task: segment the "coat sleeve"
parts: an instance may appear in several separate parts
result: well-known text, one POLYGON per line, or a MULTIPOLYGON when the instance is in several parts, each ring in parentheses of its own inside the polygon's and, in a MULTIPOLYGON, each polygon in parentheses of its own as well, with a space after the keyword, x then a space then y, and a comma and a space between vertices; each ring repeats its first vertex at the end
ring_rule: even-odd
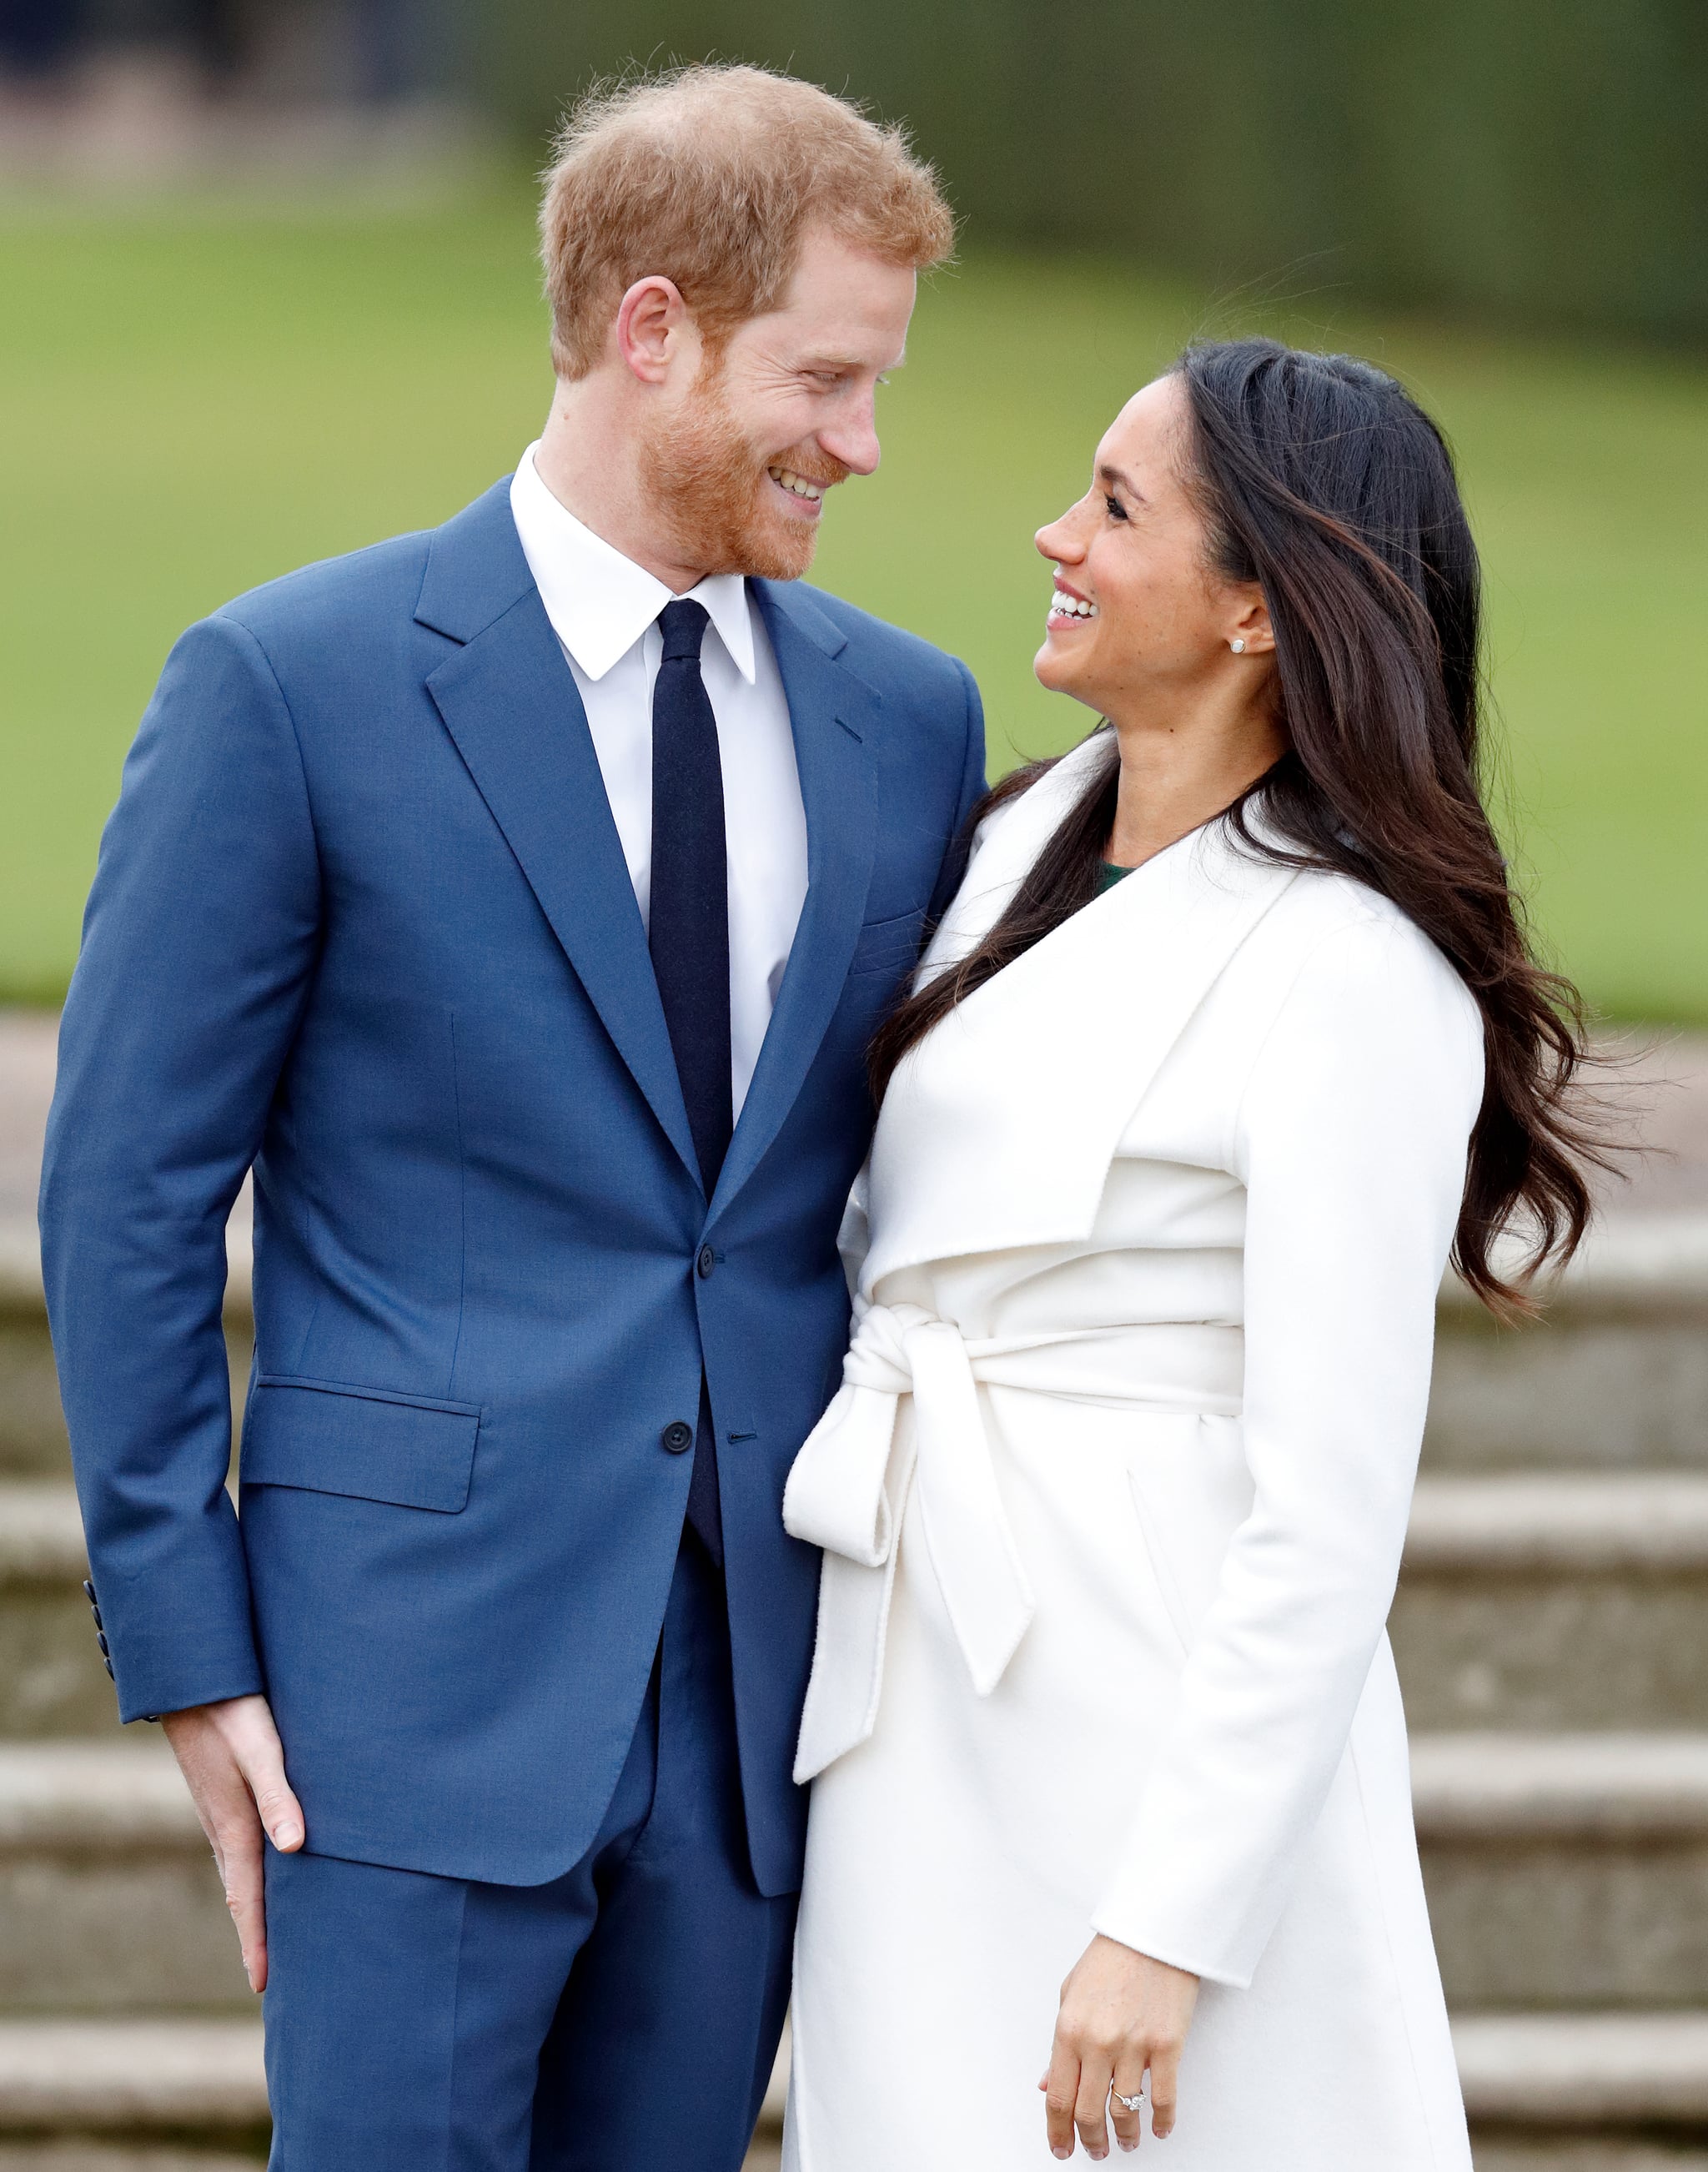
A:
POLYGON ((226 1482, 231 1448, 230 1395, 222 1321, 227 1217, 257 1149, 317 953, 320 875, 303 772, 292 720, 266 657, 246 628, 223 616, 196 626, 175 646, 126 762, 120 799, 106 828, 64 1020, 40 1195, 42 1270, 95 1591, 125 1720, 261 1689, 241 1545, 226 1482))
POLYGON ((1372 917, 1326 935, 1306 959, 1259 1052, 1237 1116, 1232 1162, 1247 1187, 1243 1434, 1254 1502, 1227 1549, 1216 1592, 1183 1670, 1179 1700, 1117 1870, 1094 1912, 1095 1928, 1122 1943, 1214 1981, 1245 1987, 1286 1899, 1292 1864, 1324 1804, 1379 1642, 1395 1586, 1427 1403, 1437 1297, 1461 1201, 1469 1132, 1481 1100, 1483 1071, 1480 1014, 1456 975, 1408 922, 1372 917))

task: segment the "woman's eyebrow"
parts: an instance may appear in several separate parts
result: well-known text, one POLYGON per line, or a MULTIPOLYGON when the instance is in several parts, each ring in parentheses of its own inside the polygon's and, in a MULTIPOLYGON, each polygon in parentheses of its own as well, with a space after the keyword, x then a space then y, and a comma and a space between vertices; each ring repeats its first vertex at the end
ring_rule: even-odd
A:
POLYGON ((1096 470, 1099 482, 1115 485, 1132 498, 1141 503, 1147 503, 1143 495, 1122 470, 1109 463, 1101 463, 1096 470))

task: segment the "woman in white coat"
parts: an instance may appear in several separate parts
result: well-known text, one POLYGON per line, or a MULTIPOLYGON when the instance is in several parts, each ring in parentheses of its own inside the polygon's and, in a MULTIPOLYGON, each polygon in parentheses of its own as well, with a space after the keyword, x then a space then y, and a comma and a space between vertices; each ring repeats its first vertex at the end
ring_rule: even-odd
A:
POLYGON ((1436 1293, 1448 1258, 1491 1304, 1523 1305, 1490 1258, 1493 1238, 1517 1213, 1544 1254, 1571 1250, 1588 1213, 1570 1082, 1582 1049, 1571 993, 1530 962, 1476 784, 1477 560, 1441 438, 1399 385, 1363 363, 1249 341, 1198 348, 1130 402, 1100 444, 1088 495, 1037 539, 1057 573, 1037 675, 1106 720, 1072 755, 998 788, 977 829, 965 883, 873 1056, 880 1099, 846 1381, 792 1473, 785 1520, 826 1553, 797 1777, 814 1789, 799 1931, 786 2164, 796 2172, 1014 2172, 1167 2134, 1176 2172, 1467 2172, 1467 2135, 1411 1828, 1404 1716, 1383 1626, 1396 1578, 1428 1393, 1436 1293))

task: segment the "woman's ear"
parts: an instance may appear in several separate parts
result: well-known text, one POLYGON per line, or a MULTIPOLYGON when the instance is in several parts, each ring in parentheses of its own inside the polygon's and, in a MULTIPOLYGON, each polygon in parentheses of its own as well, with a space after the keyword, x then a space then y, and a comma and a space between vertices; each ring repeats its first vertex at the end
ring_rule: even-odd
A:
POLYGON ((1275 648, 1274 632, 1268 609, 1260 589, 1253 585, 1243 591, 1243 599, 1226 633, 1230 648, 1238 654, 1271 654, 1275 648))

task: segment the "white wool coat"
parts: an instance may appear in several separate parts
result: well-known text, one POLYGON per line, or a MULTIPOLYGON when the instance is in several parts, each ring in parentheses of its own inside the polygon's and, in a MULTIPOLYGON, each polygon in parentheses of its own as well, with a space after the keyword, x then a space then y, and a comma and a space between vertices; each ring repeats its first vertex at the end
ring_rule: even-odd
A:
MULTIPOLYGON (((785 1521, 827 1552, 797 1775, 814 1788, 798 1949, 787 2164, 796 2172, 1038 2172, 1049 2164, 1039 2094, 1061 1980, 1096 1930, 1203 1978, 1168 2162, 1188 2172, 1468 2172, 1470 2159, 1411 1826, 1404 1713, 1383 1626, 1397 1574, 1428 1394, 1434 1316, 1484 1077, 1479 1012, 1449 965, 1394 906, 1346 879, 1259 860, 1216 823, 1158 854, 975 992, 903 1061, 887 1093, 865 1184, 867 1232, 844 1384, 791 1476, 785 1521)), ((1109 748, 1096 737, 991 818, 922 971, 931 974, 980 939, 1109 748)))

